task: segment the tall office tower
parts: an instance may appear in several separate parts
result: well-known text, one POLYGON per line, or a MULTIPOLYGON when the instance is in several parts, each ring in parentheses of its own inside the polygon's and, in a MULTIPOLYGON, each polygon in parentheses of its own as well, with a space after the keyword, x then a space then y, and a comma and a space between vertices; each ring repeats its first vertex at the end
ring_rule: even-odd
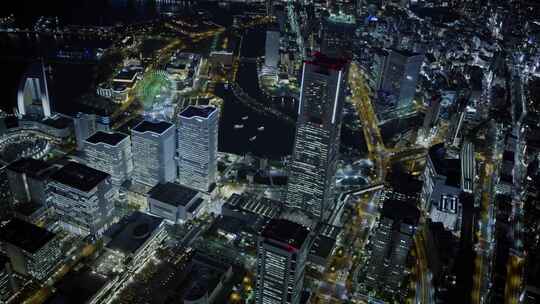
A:
POLYGON ((437 125, 439 118, 441 110, 441 103, 442 99, 441 95, 435 95, 429 102, 428 108, 426 114, 424 118, 423 127, 423 131, 426 137, 430 134, 432 129, 437 125))
POLYGON ((47 190, 48 177, 52 172, 55 169, 44 161, 28 158, 22 158, 7 166, 6 168, 10 190, 14 202, 17 203, 30 203, 28 202, 46 206, 48 197, 47 190))
POLYGON ((34 115, 40 117, 48 117, 52 116, 52 110, 49 97, 47 81, 47 77, 43 61, 39 61, 31 64, 25 73, 24 73, 18 88, 17 96, 18 112, 22 115, 34 115))
POLYGON ((282 219, 271 219, 260 234, 257 243, 257 263, 256 304, 266 304, 270 303, 277 304, 295 304, 299 303, 303 286, 305 266, 311 237, 310 231, 304 227, 296 223, 282 219))
POLYGON ((329 58, 321 54, 316 54, 313 60, 305 62, 303 66, 299 104, 299 115, 297 121, 295 139, 290 168, 286 202, 287 207, 301 210, 311 217, 323 221, 327 219, 331 213, 335 200, 334 194, 336 169, 338 159, 342 113, 347 75, 347 62, 340 59, 329 58))
POLYGON ((62 254, 58 235, 35 225, 16 218, 14 218, 6 224, 0 227, 0 240, 11 262, 11 265, 14 271, 24 275, 29 275, 38 280, 44 280, 48 278, 51 271, 59 261, 62 254))
POLYGON ((106 173, 75 162, 70 162, 51 176, 51 181, 49 185, 49 189, 51 194, 51 203, 55 211, 59 215, 61 227, 73 233, 84 236, 89 235, 100 236, 109 226, 113 217, 114 206, 113 202, 114 192, 110 175, 106 173))
POLYGON ((344 57, 349 58, 351 57, 355 31, 356 29, 356 22, 354 16, 342 13, 332 14, 323 19, 322 38, 321 52, 327 55, 335 57, 344 57))
POLYGON ((219 111, 216 107, 209 106, 201 107, 189 106, 178 116, 178 170, 179 182, 183 185, 205 192, 209 191, 215 182, 217 167, 218 136, 219 120, 219 111))
POLYGON ((277 31, 266 31, 265 54, 265 61, 262 67, 261 71, 260 76, 274 77, 277 81, 278 67, 280 59, 280 51, 279 53, 280 45, 280 33, 277 31))
POLYGON ((409 52, 407 51, 394 49, 390 51, 385 63, 382 76, 382 81, 380 89, 384 94, 388 95, 391 101, 391 107, 395 110, 407 109, 411 105, 416 92, 416 85, 419 74, 424 58, 423 54, 409 52))
POLYGON ((78 112, 73 119, 74 123, 75 134, 77 142, 77 150, 82 151, 84 147, 84 141, 98 131, 102 131, 106 132, 110 131, 110 117, 107 115, 102 115, 80 112, 78 112))
POLYGON ((173 124, 165 121, 153 121, 145 120, 132 129, 132 143, 133 161, 134 165, 132 177, 134 181, 152 187, 159 183, 173 181, 176 177, 176 166, 175 162, 176 144, 176 130, 173 124))
POLYGON ((84 146, 84 157, 86 161, 86 165, 97 170, 102 171, 111 175, 113 185, 118 186, 130 178, 133 167, 131 141, 129 136, 120 132, 108 133, 99 131, 87 139, 86 138, 84 146))
POLYGON ((378 290, 388 294, 397 293, 404 277, 406 260, 413 241, 414 234, 419 221, 420 213, 414 202, 405 201, 393 199, 389 199, 384 202, 381 219, 375 233, 372 244, 372 251, 367 271, 367 285, 378 290))
POLYGON ((96 114, 90 114, 78 112, 74 118, 74 127, 77 144, 77 150, 82 151, 84 147, 84 141, 91 136, 97 131, 96 120, 96 114))

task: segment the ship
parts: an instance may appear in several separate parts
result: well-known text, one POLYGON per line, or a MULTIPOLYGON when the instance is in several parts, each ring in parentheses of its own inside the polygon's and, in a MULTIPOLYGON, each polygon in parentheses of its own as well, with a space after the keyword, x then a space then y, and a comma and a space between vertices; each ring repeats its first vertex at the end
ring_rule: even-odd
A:
POLYGON ((261 126, 256 129, 259 131, 264 131, 264 126, 261 126))
POLYGON ((247 116, 243 116, 242 119, 243 120, 245 121, 246 120, 250 117, 247 116))
POLYGON ((244 125, 242 124, 235 124, 234 127, 234 129, 240 129, 244 127, 244 125))
POLYGON ((254 136, 248 139, 251 141, 254 141, 256 138, 256 136, 254 136))

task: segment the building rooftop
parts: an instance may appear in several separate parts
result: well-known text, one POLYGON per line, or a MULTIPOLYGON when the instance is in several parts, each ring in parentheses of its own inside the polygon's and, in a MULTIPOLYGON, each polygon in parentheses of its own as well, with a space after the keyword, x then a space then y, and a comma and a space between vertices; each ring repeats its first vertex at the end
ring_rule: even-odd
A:
POLYGON ((106 173, 89 167, 79 163, 74 162, 70 162, 64 166, 64 167, 52 174, 50 178, 53 180, 68 186, 78 189, 82 191, 87 192, 96 187, 100 183, 104 180, 108 178, 110 175, 106 173))
POLYGON ((117 132, 113 132, 109 133, 109 132, 98 131, 88 138, 86 141, 93 144, 102 143, 109 144, 107 145, 115 146, 125 139, 128 135, 121 133, 117 132))
POLYGON ((55 234, 49 231, 17 218, 13 218, 10 222, 0 228, 0 240, 15 246, 30 253, 34 253, 44 246, 55 237, 55 234))
POLYGON ((383 205, 382 216, 391 219, 395 222, 401 222, 406 223, 412 225, 417 225, 420 217, 420 211, 413 203, 401 201, 401 200, 390 199, 385 201, 383 205))
POLYGON ((305 61, 306 64, 313 65, 323 68, 337 71, 342 70, 344 69, 348 62, 346 59, 342 58, 335 58, 329 57, 319 52, 317 52, 313 54, 313 58, 310 60, 305 61))
POLYGON ((7 169, 19 173, 25 173, 31 176, 36 177, 40 177, 45 172, 52 167, 47 163, 45 161, 31 158, 22 158, 7 166, 7 169))
POLYGON ((106 246, 106 247, 110 249, 119 251, 128 254, 134 254, 150 237, 163 220, 162 219, 142 212, 137 211, 124 218, 119 222, 115 224, 106 232, 106 236, 112 238, 106 246))
POLYGON ((134 81, 136 76, 138 72, 136 69, 123 69, 115 76, 114 81, 134 81))
POLYGON ((160 134, 164 133, 167 130, 173 126, 174 125, 170 123, 165 121, 151 121, 145 120, 133 128, 133 131, 140 132, 140 133, 149 132, 160 134))
POLYGON ((309 230, 305 227, 301 225, 291 221, 283 219, 271 219, 262 231, 261 235, 265 238, 282 243, 287 245, 287 250, 291 251, 300 249, 306 240, 309 234, 309 230))
POLYGON ((207 118, 218 109, 212 106, 202 106, 204 107, 198 106, 188 106, 187 108, 183 110, 180 114, 181 117, 187 118, 198 117, 203 118, 207 118))
POLYGON ((72 120, 68 118, 61 116, 54 116, 56 117, 48 118, 42 120, 42 123, 56 129, 63 129, 67 128, 72 125, 72 120))
POLYGON ((87 303, 107 282, 108 278, 99 274, 94 272, 89 266, 83 266, 83 267, 74 271, 70 271, 64 278, 55 285, 55 294, 45 303, 50 304, 81 303, 87 303))
POLYGON ((198 191, 192 189, 176 183, 169 182, 167 183, 160 183, 153 187, 148 193, 149 197, 164 203, 175 206, 186 206, 198 193, 198 191))

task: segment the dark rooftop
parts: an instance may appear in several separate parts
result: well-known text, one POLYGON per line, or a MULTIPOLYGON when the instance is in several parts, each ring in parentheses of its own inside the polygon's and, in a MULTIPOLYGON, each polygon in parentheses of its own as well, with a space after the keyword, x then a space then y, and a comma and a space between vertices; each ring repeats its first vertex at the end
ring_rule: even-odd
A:
POLYGON ((9 261, 8 257, 0 253, 0 273, 3 272, 6 266, 6 265, 9 261))
POLYGON ((202 107, 198 106, 188 106, 187 108, 183 110, 180 114, 180 116, 187 118, 198 117, 204 118, 208 118, 212 113, 216 111, 216 108, 211 106, 206 106, 202 107))
POLYGON ((327 260, 330 256, 335 246, 337 240, 321 235, 319 235, 315 240, 310 250, 310 254, 324 259, 327 260))
POLYGON ((72 124, 72 120, 65 117, 59 116, 58 117, 52 118, 48 118, 43 120, 42 123, 56 129, 63 129, 67 128, 72 124))
POLYGON ((26 217, 31 217, 34 213, 42 208, 46 208, 42 205, 37 203, 31 202, 23 202, 25 203, 20 203, 16 204, 13 208, 15 213, 19 214, 26 217))
POLYGON ((86 141, 93 144, 102 143, 104 143, 113 146, 117 145, 119 143, 129 135, 117 132, 112 133, 100 131, 98 131, 88 138, 86 141))
POLYGON ((390 199, 385 201, 383 205, 382 216, 391 219, 395 222, 403 222, 412 225, 417 225, 420 217, 420 211, 413 203, 401 201, 401 200, 390 199))
POLYGON ((71 271, 59 282, 55 286, 56 291, 54 294, 45 304, 55 304, 78 303, 85 303, 93 297, 107 282, 107 278, 95 273, 92 273, 92 269, 87 266, 85 266, 75 271, 71 271))
POLYGON ((172 126, 174 126, 170 123, 165 121, 151 121, 145 120, 139 124, 135 127, 132 129, 135 131, 143 133, 144 132, 150 132, 154 133, 161 134, 164 132, 172 126))
POLYGON ((62 168, 51 175, 51 179, 53 180, 85 192, 89 191, 95 187, 101 182, 109 177, 109 174, 89 167, 79 163, 74 162, 70 162, 62 168))
POLYGON ((185 206, 197 195, 197 191, 181 185, 180 184, 168 182, 169 183, 162 183, 158 184, 151 189, 148 193, 149 197, 159 201, 165 203, 175 206, 185 206))
POLYGON ((431 149, 430 147, 428 154, 434 166, 436 173, 447 177, 446 183, 448 186, 459 187, 460 183, 461 166, 459 159, 450 159, 446 157, 446 149, 443 143, 432 146, 431 149))
POLYGON ((107 248, 120 251, 126 253, 132 254, 136 252, 152 234, 155 229, 160 225, 163 220, 157 217, 152 216, 148 214, 137 211, 124 218, 119 222, 113 225, 106 233, 107 236, 111 238, 111 240, 106 246, 107 248))
POLYGON ((283 219, 271 219, 262 231, 261 235, 266 238, 275 241, 289 245, 285 248, 290 251, 296 250, 300 249, 306 240, 309 234, 309 230, 299 224, 283 219))
POLYGON ((0 240, 13 245, 30 253, 35 253, 55 237, 55 234, 37 226, 14 217, 10 222, 0 228, 0 240))
POLYGON ((21 173, 25 173, 34 177, 40 176, 42 172, 52 167, 44 161, 31 158, 22 158, 8 165, 7 169, 16 172, 21 173))

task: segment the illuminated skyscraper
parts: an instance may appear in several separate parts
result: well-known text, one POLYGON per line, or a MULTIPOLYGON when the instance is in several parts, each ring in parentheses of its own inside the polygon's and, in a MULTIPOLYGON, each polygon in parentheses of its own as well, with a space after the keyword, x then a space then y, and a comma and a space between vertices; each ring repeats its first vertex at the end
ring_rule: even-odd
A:
POLYGON ((112 182, 115 186, 119 186, 130 177, 133 168, 131 140, 128 135, 118 132, 110 133, 99 131, 87 139, 86 138, 84 146, 84 157, 88 166, 109 174, 112 178, 112 182))
POLYGON ((304 281, 305 265, 309 249, 310 237, 310 231, 304 227, 296 223, 282 219, 272 219, 265 227, 258 239, 257 246, 257 267, 256 304, 295 304, 299 303, 304 281))
POLYGON ((313 59, 304 63, 302 71, 299 110, 294 145, 290 167, 286 204, 290 208, 301 210, 311 217, 323 221, 328 219, 335 202, 334 188, 339 149, 342 114, 347 75, 347 62, 343 60, 330 58, 318 53, 313 59))
POLYGON ((418 76, 425 56, 422 54, 401 50, 391 50, 386 59, 382 75, 381 91, 388 96, 390 101, 389 110, 398 110, 408 108, 411 104, 415 95, 418 76))
POLYGON ((215 182, 217 167, 218 137, 219 119, 219 112, 217 108, 210 106, 201 107, 189 106, 178 116, 178 176, 181 184, 200 191, 207 192, 215 182))
POLYGON ((410 250, 420 215, 419 209, 415 206, 414 202, 394 199, 389 199, 384 202, 380 220, 372 241, 372 250, 367 271, 367 285, 390 294, 397 293, 405 275, 406 260, 410 250))
POLYGON ((176 130, 173 124, 163 121, 144 121, 132 129, 132 144, 133 162, 134 166, 133 171, 133 181, 152 187, 158 183, 162 183, 172 181, 176 178, 175 151, 176 143, 176 130))

